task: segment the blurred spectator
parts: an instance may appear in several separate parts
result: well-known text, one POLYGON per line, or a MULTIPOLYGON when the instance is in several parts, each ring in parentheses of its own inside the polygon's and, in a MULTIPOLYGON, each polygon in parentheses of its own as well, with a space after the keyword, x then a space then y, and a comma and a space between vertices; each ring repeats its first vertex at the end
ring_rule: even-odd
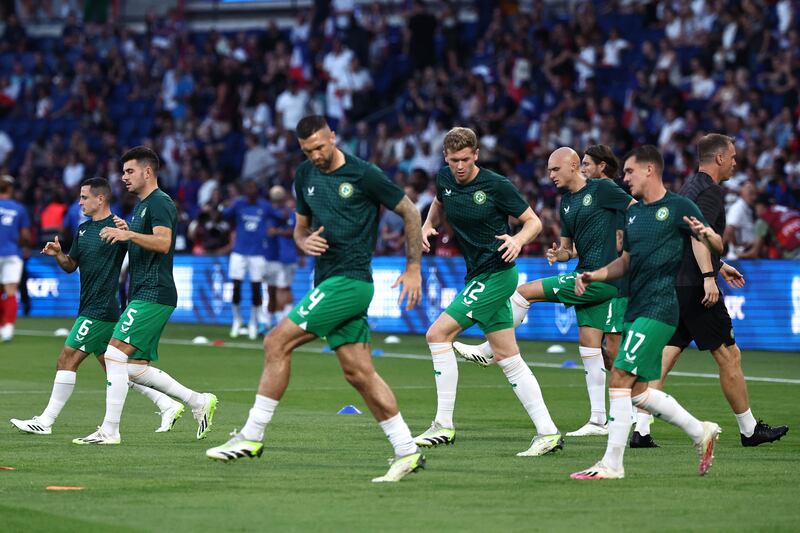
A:
POLYGON ((739 256, 741 257, 760 257, 790 259, 797 259, 800 255, 800 212, 783 206, 773 204, 768 196, 761 194, 756 201, 756 210, 758 218, 755 224, 754 231, 756 236, 755 244, 750 252, 739 256))
POLYGON ((62 182, 66 187, 71 189, 76 187, 84 180, 85 166, 80 159, 79 155, 76 151, 72 151, 69 156, 68 163, 64 166, 62 182))
POLYGON ((4 130, 0 130, 0 166, 5 165, 14 149, 14 144, 11 138, 4 130))
POLYGON ((740 189, 740 196, 728 209, 726 215, 726 227, 724 237, 725 244, 728 248, 727 259, 735 259, 753 247, 755 243, 755 212, 754 212, 757 190, 753 182, 746 182, 740 189))
POLYGON ((351 103, 349 91, 349 79, 348 72, 354 56, 352 51, 344 46, 340 38, 335 38, 332 50, 324 56, 322 67, 328 79, 326 98, 326 108, 325 113, 332 129, 336 131, 339 121, 345 117, 345 111, 351 107, 351 103))
POLYGON ((309 95, 307 91, 299 87, 299 83, 295 80, 289 80, 287 87, 277 98, 275 105, 276 117, 275 124, 282 128, 293 131, 300 119, 308 114, 309 99, 309 95))
POLYGON ((271 151, 261 144, 255 134, 250 133, 246 135, 245 140, 247 147, 244 157, 244 161, 242 169, 241 178, 243 181, 252 180, 263 185, 269 172, 274 166, 276 161, 271 151))
POLYGON ((405 240, 404 227, 404 222, 401 216, 390 210, 384 209, 379 224, 379 236, 377 252, 382 255, 404 255, 405 240))
POLYGON ((62 233, 65 214, 67 210, 67 206, 62 199, 63 195, 62 191, 58 189, 44 196, 49 199, 39 215, 39 219, 38 246, 44 246, 46 242, 54 240, 54 238, 62 233))
POLYGON ((217 204, 205 204, 196 219, 191 222, 188 228, 188 237, 193 242, 192 253, 196 255, 228 255, 232 247, 231 236, 232 229, 229 222, 223 218, 221 211, 217 208, 217 204))
POLYGON ((630 43, 621 37, 618 28, 615 27, 610 30, 608 38, 603 46, 603 59, 602 64, 607 67, 616 68, 621 66, 623 52, 630 47, 630 43))
POLYGON ((405 39, 406 44, 406 48, 413 62, 415 69, 419 71, 433 64, 434 60, 433 49, 434 51, 434 39, 437 26, 437 20, 435 16, 428 11, 425 3, 421 0, 413 0, 411 9, 408 15, 407 22, 407 27, 405 39))

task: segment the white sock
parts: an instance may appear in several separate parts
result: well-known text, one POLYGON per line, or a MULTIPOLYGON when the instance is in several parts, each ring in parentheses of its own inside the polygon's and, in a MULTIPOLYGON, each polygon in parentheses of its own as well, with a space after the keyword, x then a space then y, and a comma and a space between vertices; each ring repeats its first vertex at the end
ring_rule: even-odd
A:
POLYGON ((747 437, 752 436, 755 430, 756 425, 756 421, 752 414, 751 409, 748 410, 740 414, 736 414, 737 424, 738 424, 740 433, 747 437))
POLYGON ((537 434, 542 435, 550 435, 557 434, 558 430, 551 417, 545 404, 539 384, 532 372, 519 353, 511 357, 496 362, 503 371, 518 398, 529 415, 536 428, 537 434))
POLYGON ((514 328, 519 327, 526 317, 530 307, 530 304, 519 292, 515 291, 512 295, 510 299, 512 311, 514 328))
POLYGON ((50 399, 47 406, 38 418, 43 425, 52 426, 66 403, 69 399, 74 389, 76 381, 76 372, 65 370, 58 370, 56 373, 50 399))
POLYGON ((132 381, 129 381, 129 387, 149 399, 158 407, 159 411, 164 411, 170 408, 174 402, 170 397, 152 388, 138 384, 132 381))
POLYGON ((608 439, 607 448, 602 461, 608 467, 618 469, 623 468, 623 458, 632 421, 631 389, 625 388, 609 388, 609 399, 610 403, 608 427, 608 439))
POLYGON ((203 395, 185 387, 165 372, 152 366, 135 364, 127 366, 130 380, 141 385, 153 388, 186 404, 193 410, 202 408, 205 404, 205 399, 203 395))
POLYGON ((437 409, 435 421, 447 428, 454 428, 453 417, 458 381, 458 367, 451 343, 428 343, 432 356, 437 392, 437 409))
POLYGON ((410 430, 404 421, 402 415, 398 411, 398 414, 386 420, 379 422, 380 426, 383 430, 393 447, 394 451, 396 457, 401 457, 417 452, 417 447, 413 440, 410 430))
POLYGON ((106 395, 106 412, 101 428, 103 432, 112 437, 118 436, 121 416, 129 388, 127 366, 128 356, 116 347, 108 345, 105 354, 107 384, 106 395))
POLYGON ((257 326, 258 320, 258 314, 256 309, 255 307, 251 309, 251 311, 249 325, 252 326, 257 326))
POLYGON ((262 395, 256 395, 254 406, 250 409, 248 418, 244 427, 242 428, 241 433, 245 439, 253 441, 262 441, 264 437, 264 433, 266 426, 270 421, 279 402, 278 400, 274 400, 262 395))
POLYGON ((631 399, 637 407, 643 408, 657 417, 680 428, 689 435, 692 440, 696 443, 702 440, 704 433, 702 423, 687 411, 672 397, 659 390, 649 388, 643 393, 631 399))
POLYGON ((603 361, 601 348, 593 348, 580 346, 579 350, 585 371, 585 377, 590 403, 591 412, 590 421, 602 425, 606 423, 605 392, 606 387, 605 382, 605 370, 603 361))
POLYGON ((643 436, 650 434, 650 426, 653 421, 653 417, 650 413, 646 411, 641 409, 635 408, 635 418, 636 422, 634 430, 643 436))
POLYGON ((274 313, 270 312, 266 312, 266 323, 268 327, 272 327, 276 325, 274 313))
POLYGON ((232 307, 233 322, 240 325, 241 321, 240 305, 234 304, 233 303, 232 307))

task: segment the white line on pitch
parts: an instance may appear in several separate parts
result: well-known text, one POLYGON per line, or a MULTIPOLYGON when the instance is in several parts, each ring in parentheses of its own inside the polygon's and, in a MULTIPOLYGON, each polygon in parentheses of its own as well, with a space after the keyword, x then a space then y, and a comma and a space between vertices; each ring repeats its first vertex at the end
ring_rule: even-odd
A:
MULTIPOLYGON (((750 376, 745 376, 745 381, 790 384, 800 384, 800 379, 779 378, 750 376)), ((386 351, 381 357, 401 359, 420 360, 430 360, 430 356, 417 354, 398 353, 386 351)), ((712 379, 719 380, 719 374, 672 371, 670 376, 712 379)), ((262 351, 263 347, 259 344, 240 342, 226 342, 223 347, 230 348, 255 350, 262 351)), ((166 344, 202 347, 215 347, 210 345, 196 344, 189 340, 181 339, 161 339, 161 343, 166 344)), ((52 333, 35 330, 23 330, 16 330, 16 335, 43 337, 53 337, 52 333)), ((539 368, 563 368, 561 364, 555 363, 527 362, 528 367, 539 368)), ((324 354, 321 349, 313 349, 300 347, 294 351, 306 353, 324 354)), ((582 366, 568 367, 566 369, 583 370, 582 366)))

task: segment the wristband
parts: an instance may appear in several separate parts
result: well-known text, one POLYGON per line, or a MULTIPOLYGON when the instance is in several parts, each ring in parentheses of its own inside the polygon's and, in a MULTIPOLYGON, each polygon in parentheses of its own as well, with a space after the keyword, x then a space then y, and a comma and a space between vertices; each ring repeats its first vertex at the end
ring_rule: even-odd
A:
POLYGON ((715 272, 711 271, 711 272, 700 273, 703 278, 713 278, 716 276, 715 272))

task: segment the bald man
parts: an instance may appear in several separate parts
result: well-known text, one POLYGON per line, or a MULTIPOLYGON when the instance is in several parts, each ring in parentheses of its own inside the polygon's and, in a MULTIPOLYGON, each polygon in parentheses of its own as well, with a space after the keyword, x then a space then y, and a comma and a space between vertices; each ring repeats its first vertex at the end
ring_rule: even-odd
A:
MULTIPOLYGON (((601 345, 606 324, 619 320, 621 326, 622 317, 615 317, 611 300, 618 296, 618 285, 613 283, 592 284, 589 288, 593 290, 576 297, 574 289, 575 279, 580 273, 600 268, 617 257, 616 238, 616 217, 636 201, 612 181, 603 179, 588 179, 581 172, 581 159, 575 151, 567 146, 553 151, 548 161, 548 175, 562 194, 560 210, 561 228, 561 242, 554 244, 545 254, 549 263, 565 262, 575 257, 580 258, 576 270, 570 273, 536 280, 520 286, 510 299, 516 328, 521 324, 531 304, 538 302, 558 302, 575 307, 579 329, 580 355, 583 363, 590 404, 590 419, 585 425, 566 435, 574 437, 608 434, 605 401, 605 376, 601 345)), ((454 342, 454 350, 465 359, 485 366, 492 363, 494 357, 488 342, 476 347, 454 342)))

